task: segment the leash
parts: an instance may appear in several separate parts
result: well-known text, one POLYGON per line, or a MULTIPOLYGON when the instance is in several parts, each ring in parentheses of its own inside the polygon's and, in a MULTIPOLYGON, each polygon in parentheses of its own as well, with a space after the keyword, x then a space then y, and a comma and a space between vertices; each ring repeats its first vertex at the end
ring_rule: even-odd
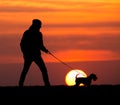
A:
MULTIPOLYGON (((58 58, 49 51, 48 53, 60 62, 69 68, 73 70, 75 69, 69 65, 58 58)), ((81 74, 77 71, 76 72, 77 72, 77 75, 81 74)))
POLYGON ((57 58, 57 57, 50 52, 48 53, 60 62, 66 66, 71 69, 75 69, 66 63, 57 58))

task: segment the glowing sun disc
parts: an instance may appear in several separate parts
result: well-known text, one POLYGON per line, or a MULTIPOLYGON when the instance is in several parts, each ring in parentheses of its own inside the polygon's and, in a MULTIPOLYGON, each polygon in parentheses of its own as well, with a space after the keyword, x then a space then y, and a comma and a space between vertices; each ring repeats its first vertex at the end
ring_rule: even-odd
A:
POLYGON ((65 81, 66 85, 71 86, 75 85, 75 78, 78 73, 78 76, 76 77, 87 77, 87 74, 82 70, 77 69, 69 71, 65 77, 65 81))

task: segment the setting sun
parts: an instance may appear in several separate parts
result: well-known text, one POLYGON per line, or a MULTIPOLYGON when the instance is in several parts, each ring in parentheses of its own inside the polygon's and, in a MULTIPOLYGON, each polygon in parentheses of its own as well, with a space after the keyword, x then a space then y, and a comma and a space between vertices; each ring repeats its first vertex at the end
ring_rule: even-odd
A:
POLYGON ((65 82, 68 86, 72 86, 75 85, 75 78, 77 74, 79 78, 80 77, 87 77, 87 75, 83 70, 75 69, 76 70, 72 70, 68 72, 65 78, 65 82))

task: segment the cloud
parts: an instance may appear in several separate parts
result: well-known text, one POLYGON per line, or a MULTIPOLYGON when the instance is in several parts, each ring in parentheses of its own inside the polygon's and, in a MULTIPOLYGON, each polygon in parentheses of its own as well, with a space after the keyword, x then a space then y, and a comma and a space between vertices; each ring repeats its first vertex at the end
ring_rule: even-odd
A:
POLYGON ((120 27, 120 21, 115 21, 109 22, 105 21, 107 22, 95 22, 89 23, 91 22, 87 23, 83 22, 85 23, 77 23, 71 24, 73 23, 69 24, 71 23, 66 24, 62 23, 64 24, 47 24, 43 26, 50 28, 49 27, 57 28, 56 27, 58 28, 59 27, 63 28, 61 27, 65 28, 63 27, 72 27, 76 28, 77 27, 81 27, 86 28, 84 27, 88 28, 86 27, 93 27, 91 28, 96 27, 94 28, 103 27, 120 27))
POLYGON ((104 50, 108 51, 107 50, 118 53, 119 51, 120 53, 120 40, 119 42, 120 37, 119 34, 115 34, 117 35, 109 33, 107 34, 93 35, 95 36, 89 35, 90 36, 86 35, 77 35, 61 36, 63 37, 59 36, 50 36, 46 37, 47 42, 46 43, 48 47, 52 50, 60 51, 60 50, 64 51, 65 50, 72 50, 70 49, 77 50, 104 50))
POLYGON ((60 10, 56 9, 48 7, 42 8, 44 7, 37 8, 39 7, 21 7, 19 6, 9 7, 3 6, 5 7, 0 8, 0 12, 49 12, 49 11, 53 12, 55 11, 59 11, 60 10))
POLYGON ((1 1, 0 6, 0 12, 64 12, 62 11, 67 12, 71 11, 76 12, 99 12, 97 11, 102 12, 100 11, 105 12, 109 13, 108 12, 108 11, 111 12, 111 7, 113 12, 114 11, 115 11, 119 9, 120 3, 118 2, 119 3, 113 2, 93 2, 89 1, 85 2, 79 1, 68 1, 70 2, 64 1, 48 1, 50 0, 45 1, 41 0, 43 1, 36 1, 31 0, 31 1, 27 2, 29 1, 16 1, 10 2, 12 1, 7 1, 7 4, 6 1, 1 1))
MULTIPOLYGON (((91 22, 84 22, 86 21, 82 22, 69 23, 71 22, 67 23, 63 23, 63 22, 54 23, 54 22, 47 24, 49 23, 45 23, 43 24, 44 28, 80 28, 78 27, 82 28, 80 27, 85 28, 91 28, 89 27, 94 28, 96 28, 105 27, 103 28, 107 27, 111 27, 118 28, 116 27, 120 28, 120 21, 119 21, 113 20, 115 21, 105 21, 91 22)), ((23 23, 19 22, 19 23, 14 22, 11 20, 7 21, 9 20, 2 20, 0 23, 2 27, 12 27, 10 26, 15 27, 22 27, 26 25, 27 24, 29 23, 23 23)))

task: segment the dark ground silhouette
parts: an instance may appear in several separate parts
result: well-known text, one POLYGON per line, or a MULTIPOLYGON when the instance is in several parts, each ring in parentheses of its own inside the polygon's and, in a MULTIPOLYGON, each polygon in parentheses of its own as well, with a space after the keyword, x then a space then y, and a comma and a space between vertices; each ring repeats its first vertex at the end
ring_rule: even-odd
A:
POLYGON ((93 104, 98 105, 102 104, 103 105, 107 104, 107 105, 111 103, 111 104, 114 103, 114 105, 118 104, 120 103, 119 101, 120 89, 120 85, 92 85, 89 87, 84 87, 64 86, 60 85, 62 86, 53 86, 49 87, 41 86, 23 86, 25 87, 12 86, 0 87, 0 98, 2 103, 2 100, 4 104, 8 102, 12 105, 13 104, 23 104, 25 105, 27 103, 27 105, 28 105, 28 103, 35 103, 32 105, 41 104, 56 104, 54 105, 61 104, 80 104, 78 105, 87 104, 93 104))

